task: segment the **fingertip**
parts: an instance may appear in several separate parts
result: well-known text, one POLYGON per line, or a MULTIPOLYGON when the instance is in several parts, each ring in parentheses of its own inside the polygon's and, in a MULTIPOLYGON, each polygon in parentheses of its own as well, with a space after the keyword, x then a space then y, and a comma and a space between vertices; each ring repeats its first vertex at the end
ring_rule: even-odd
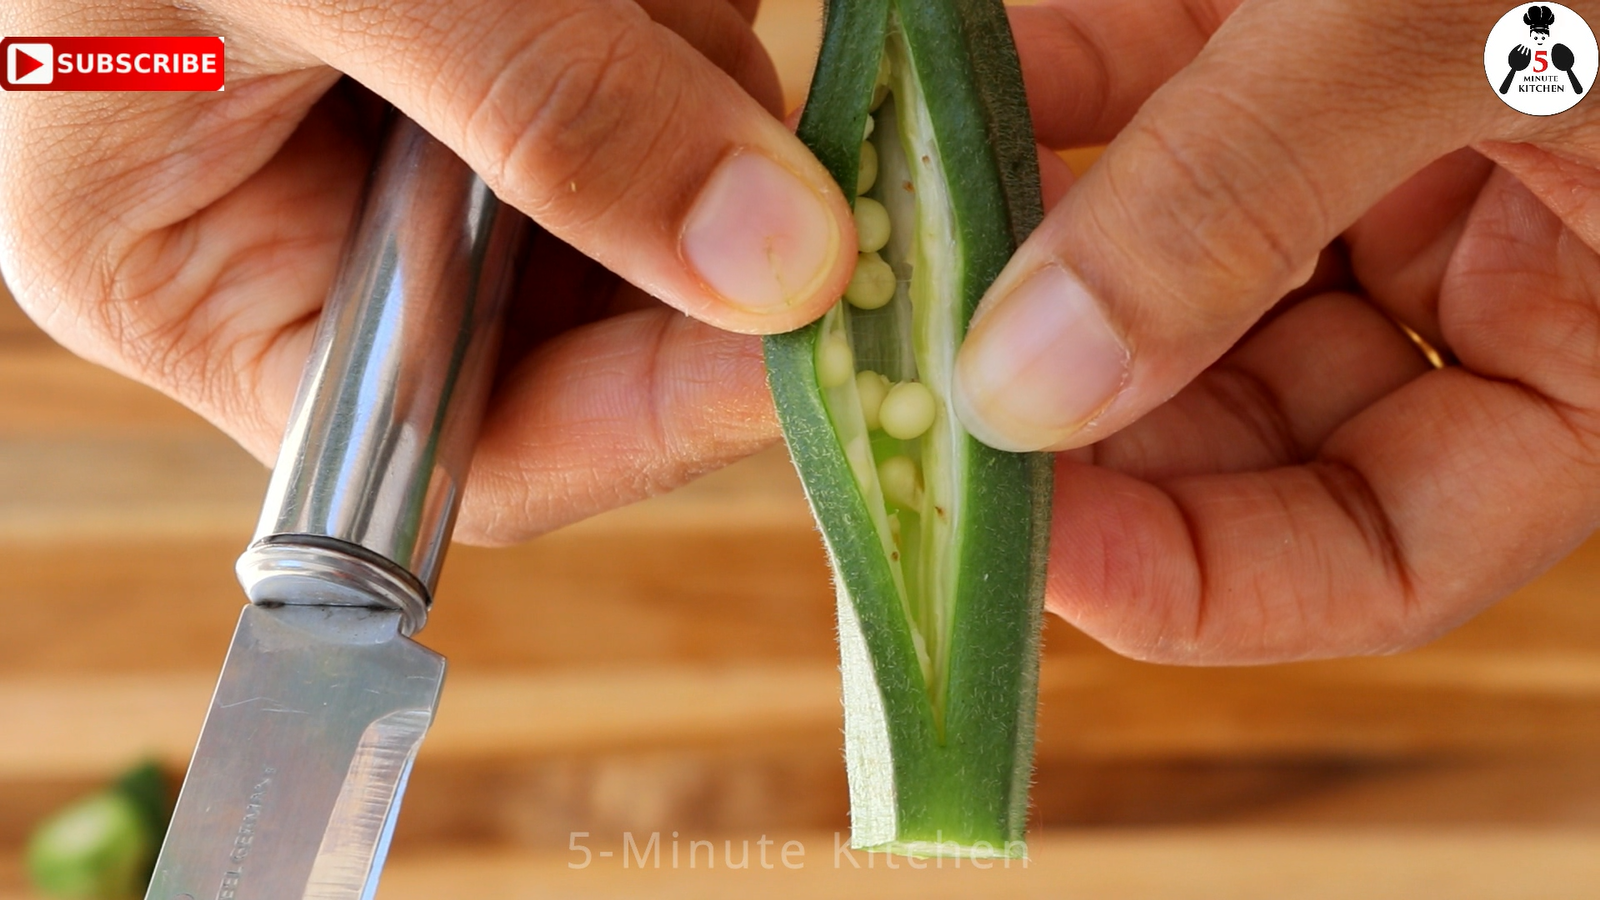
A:
POLYGON ((1113 327, 1106 310, 1080 278, 1059 263, 1049 263, 1016 279, 1003 277, 974 321, 956 359, 953 398, 959 418, 975 437, 995 448, 1016 452, 1065 449, 1085 443, 1084 428, 1108 408, 1130 380, 1132 356, 1122 335, 1113 327))
MULTIPOLYGON (((953 384, 952 399, 958 418, 973 436, 985 445, 1010 452, 1030 452, 1044 449, 1061 450, 1074 446, 1070 439, 1057 434, 1039 434, 1037 429, 1024 422, 1010 421, 1003 410, 984 398, 981 388, 976 397, 967 390, 969 381, 980 380, 976 374, 963 374, 963 370, 984 365, 976 358, 985 351, 963 347, 953 384)), ((1075 181, 1075 176, 1069 165, 1049 148, 1039 145, 1036 149, 1039 163, 1043 204, 1046 210, 1053 208, 1064 197, 1075 181)), ((1003 302, 1010 279, 1003 275, 973 321, 973 326, 1003 302)), ((1004 338, 983 337, 985 329, 975 328, 968 335, 972 344, 1004 342, 1004 338)))
POLYGON ((794 329, 816 318, 841 295, 854 263, 854 220, 841 192, 819 163, 802 150, 803 159, 762 147, 743 146, 733 149, 715 166, 683 220, 678 242, 680 259, 702 296, 691 313, 720 328, 749 333, 775 333, 794 329))
POLYGON ((1030 452, 1042 449, 1045 445, 1036 441, 1019 440, 1015 434, 1018 430, 1015 426, 1007 427, 1008 423, 995 421, 997 417, 980 401, 975 401, 968 393, 966 386, 967 379, 962 377, 960 359, 958 355, 957 377, 952 380, 951 401, 957 417, 965 429, 978 441, 992 448, 1007 452, 1030 452))

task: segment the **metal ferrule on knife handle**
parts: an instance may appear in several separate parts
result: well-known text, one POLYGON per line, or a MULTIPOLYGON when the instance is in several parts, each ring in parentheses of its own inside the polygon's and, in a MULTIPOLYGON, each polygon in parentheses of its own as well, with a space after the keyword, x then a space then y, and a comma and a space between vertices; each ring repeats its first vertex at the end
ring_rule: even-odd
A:
POLYGON ((407 636, 423 628, 455 518, 493 369, 503 299, 526 219, 503 206, 465 163, 406 118, 393 126, 324 312, 274 471, 255 538, 236 566, 249 599, 258 604, 372 606, 375 600, 402 611, 407 636))
POLYGON ((148 900, 373 900, 413 762, 436 712, 447 664, 443 657, 409 639, 423 624, 456 511, 493 370, 501 314, 527 221, 500 203, 462 161, 408 120, 395 116, 319 326, 257 534, 236 567, 251 601, 242 612, 147 894, 148 900))

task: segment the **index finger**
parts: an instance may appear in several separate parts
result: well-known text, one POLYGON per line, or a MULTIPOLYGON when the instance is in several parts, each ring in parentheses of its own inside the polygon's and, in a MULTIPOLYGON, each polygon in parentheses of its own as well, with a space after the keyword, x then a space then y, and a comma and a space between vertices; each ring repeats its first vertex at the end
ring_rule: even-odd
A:
POLYGON ((1214 32, 1241 2, 1237 0, 1049 0, 1008 10, 1022 67, 1036 134, 1040 142, 1055 149, 1108 143, 1130 120, 1147 98, 1196 57, 1214 32))

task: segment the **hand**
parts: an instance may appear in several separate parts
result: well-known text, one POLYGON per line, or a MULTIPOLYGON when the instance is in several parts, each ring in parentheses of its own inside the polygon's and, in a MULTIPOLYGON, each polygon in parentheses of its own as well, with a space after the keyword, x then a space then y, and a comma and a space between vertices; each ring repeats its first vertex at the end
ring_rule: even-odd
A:
POLYGON ((748 26, 758 0, 434 0, 274 2, 267 0, 9 0, 0 7, 0 34, 221 34, 227 37, 228 90, 218 94, 8 94, 0 108, 0 267, 19 301, 46 330, 70 349, 169 393, 211 419, 262 460, 274 457, 358 193, 376 148, 379 96, 405 111, 482 173, 494 190, 543 226, 511 317, 501 376, 490 406, 456 534, 476 542, 511 542, 680 483, 776 439, 758 339, 720 331, 767 332, 791 329, 821 313, 841 292, 854 259, 850 210, 823 169, 776 118, 781 100, 775 70, 748 26), (688 319, 607 273, 608 269, 693 317, 688 319))
POLYGON ((1482 73, 1482 46, 1505 1, 1289 0, 1057 0, 1013 12, 1039 135, 1056 147, 1116 140, 1024 246, 985 299, 958 359, 958 404, 969 428, 997 447, 1066 450, 1058 459, 1049 606, 1119 652, 1171 663, 1246 663, 1401 650, 1432 638, 1528 580, 1568 552, 1600 524, 1600 110, 1592 102, 1544 119, 1507 109, 1482 73), (1396 321, 1457 361, 1435 371, 1396 321))

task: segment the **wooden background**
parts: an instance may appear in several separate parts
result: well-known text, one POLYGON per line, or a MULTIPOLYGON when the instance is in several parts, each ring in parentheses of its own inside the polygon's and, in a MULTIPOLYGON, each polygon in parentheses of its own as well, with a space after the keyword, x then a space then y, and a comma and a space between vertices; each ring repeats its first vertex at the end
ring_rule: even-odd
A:
MULTIPOLYGON (((442 712, 417 767, 381 898, 860 896, 864 897, 1255 898, 1600 898, 1600 543, 1592 542, 1544 578, 1435 645, 1400 657, 1236 670, 1165 669, 1119 659, 1055 621, 1047 630, 1032 860, 1027 869, 913 871, 905 861, 835 856, 836 836, 847 828, 829 586, 822 553, 787 460, 775 449, 661 499, 611 513, 512 550, 455 549, 425 641, 453 663, 442 712), (622 866, 623 833, 662 839, 661 866, 622 866), (717 866, 688 868, 689 840, 717 841, 717 866), (723 841, 750 845, 751 868, 729 871, 723 841), (574 831, 597 853, 588 867, 567 847, 574 831), (805 848, 786 870, 777 854, 787 840, 805 848)), ((36 819, 148 753, 182 770, 241 601, 231 566, 254 524, 266 472, 211 428, 173 403, 59 350, 0 295, 0 833, 0 900, 21 900, 20 844, 36 819)), ((770 0, 758 25, 798 98, 817 28, 811 0, 770 0)))

